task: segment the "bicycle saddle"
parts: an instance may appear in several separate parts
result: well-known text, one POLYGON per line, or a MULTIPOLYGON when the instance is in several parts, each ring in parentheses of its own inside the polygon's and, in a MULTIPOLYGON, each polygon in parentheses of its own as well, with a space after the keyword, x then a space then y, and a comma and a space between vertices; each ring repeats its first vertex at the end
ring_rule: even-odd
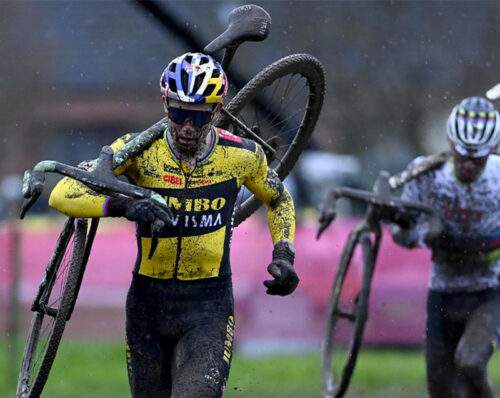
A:
POLYGON ((244 5, 233 10, 229 15, 229 25, 227 29, 204 48, 204 52, 208 54, 213 54, 224 48, 238 45, 245 41, 263 41, 268 35, 270 30, 271 18, 269 14, 262 8, 256 5, 244 5))

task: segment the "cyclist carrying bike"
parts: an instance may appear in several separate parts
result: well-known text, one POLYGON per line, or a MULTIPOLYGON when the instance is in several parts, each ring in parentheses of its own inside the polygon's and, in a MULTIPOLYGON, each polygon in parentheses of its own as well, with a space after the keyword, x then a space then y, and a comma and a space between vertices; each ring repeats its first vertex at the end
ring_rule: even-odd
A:
MULTIPOLYGON (((426 344, 427 383, 430 396, 434 398, 457 397, 494 397, 494 392, 487 373, 487 363, 500 340, 500 157, 494 153, 500 138, 500 115, 488 100, 478 97, 469 97, 453 108, 447 123, 447 134, 452 156, 448 161, 423 173, 405 185, 401 198, 430 205, 438 211, 443 225, 442 233, 438 238, 426 239, 426 222, 415 222, 405 226, 393 224, 393 237, 396 242, 406 247, 426 246, 432 249, 432 270, 427 305, 426 344)), ((425 161, 425 157, 419 157, 410 164, 408 169, 425 161)))
MULTIPOLYGON (((130 159, 117 169, 115 173, 124 175, 135 184, 155 191, 165 198, 169 208, 163 207, 150 199, 135 200, 119 196, 107 197, 97 194, 80 183, 66 177, 57 185, 50 197, 50 206, 71 217, 124 217, 136 223, 138 253, 127 298, 127 357, 129 380, 133 397, 155 397, 196 398, 222 396, 229 373, 234 335, 234 310, 229 253, 233 226, 234 206, 239 188, 244 185, 266 204, 270 231, 275 245, 268 270, 273 278, 264 282, 269 295, 288 295, 294 291, 299 281, 293 268, 295 221, 293 200, 275 172, 268 166, 262 148, 253 141, 233 135, 212 125, 221 108, 228 86, 227 78, 219 63, 203 53, 187 53, 174 59, 163 72, 160 82, 164 108, 168 116, 168 126, 163 136, 138 156, 130 159), (153 257, 148 259, 152 238, 151 224, 159 217, 167 226, 161 233, 158 246, 153 257)), ((115 151, 131 140, 135 134, 126 134, 111 145, 115 151)))

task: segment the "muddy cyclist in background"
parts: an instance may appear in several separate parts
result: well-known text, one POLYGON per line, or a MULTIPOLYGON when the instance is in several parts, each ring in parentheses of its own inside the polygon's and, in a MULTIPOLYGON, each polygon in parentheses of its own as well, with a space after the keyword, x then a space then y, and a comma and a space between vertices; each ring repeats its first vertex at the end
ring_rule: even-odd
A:
MULTIPOLYGON (((487 374, 487 363, 499 342, 500 322, 500 157, 494 153, 500 139, 500 116, 491 102, 479 97, 465 99, 452 110, 447 123, 447 134, 452 157, 442 164, 427 171, 405 185, 401 199, 423 203, 432 206, 439 212, 444 230, 438 239, 426 239, 427 231, 425 223, 411 223, 407 225, 393 225, 393 237, 396 242, 406 247, 427 246, 432 249, 433 261, 427 306, 426 345, 427 379, 429 393, 432 398, 490 398, 495 395, 487 374)), ((414 160, 409 168, 426 161, 424 156, 414 160)))

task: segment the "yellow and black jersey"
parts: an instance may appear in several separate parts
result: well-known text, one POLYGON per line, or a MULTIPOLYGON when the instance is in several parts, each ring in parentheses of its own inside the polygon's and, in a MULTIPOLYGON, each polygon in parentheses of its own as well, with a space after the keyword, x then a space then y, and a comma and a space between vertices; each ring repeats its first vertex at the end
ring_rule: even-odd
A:
MULTIPOLYGON (((230 275, 229 251, 232 233, 235 199, 240 188, 243 184, 267 205, 269 226, 274 244, 281 240, 293 241, 295 230, 295 218, 293 201, 274 171, 268 167, 262 148, 253 141, 238 137, 220 129, 211 128, 211 146, 203 156, 198 158, 194 169, 190 168, 179 156, 170 141, 167 133, 138 156, 128 160, 116 170, 116 174, 124 174, 135 184, 155 191, 164 197, 173 214, 173 225, 160 239, 152 260, 147 259, 151 244, 151 235, 147 228, 137 227, 138 255, 134 272, 156 278, 190 280, 230 275)), ((49 204, 66 215, 74 217, 101 217, 106 215, 106 196, 99 195, 75 180, 64 178, 51 193, 49 204)), ((135 135, 129 134, 115 141, 111 146, 115 151, 132 139, 135 135)))

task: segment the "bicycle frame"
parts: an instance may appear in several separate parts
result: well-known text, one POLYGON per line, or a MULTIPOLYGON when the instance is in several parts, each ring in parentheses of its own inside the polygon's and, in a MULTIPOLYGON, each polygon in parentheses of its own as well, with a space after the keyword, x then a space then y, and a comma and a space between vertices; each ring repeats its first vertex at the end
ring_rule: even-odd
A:
POLYGON ((374 273, 375 265, 381 238, 380 227, 375 231, 371 230, 367 224, 361 222, 351 231, 340 261, 336 279, 333 288, 332 299, 329 303, 327 314, 331 314, 332 322, 327 322, 325 330, 325 336, 333 336, 335 320, 339 318, 345 318, 358 325, 354 326, 355 333, 348 349, 350 353, 348 360, 343 369, 341 379, 335 387, 331 369, 334 347, 332 339, 325 339, 322 348, 322 393, 324 398, 342 397, 347 390, 356 362, 357 355, 361 347, 360 343, 364 330, 363 326, 368 314, 368 307, 364 305, 356 308, 356 312, 345 310, 340 307, 341 288, 356 247, 360 243, 362 250, 363 267, 361 295, 358 299, 362 303, 368 300, 371 286, 370 282, 374 273), (376 237, 372 242, 371 233, 376 237))
POLYGON ((390 219, 390 213, 403 213, 408 210, 422 212, 429 215, 431 233, 437 234, 441 227, 437 214, 431 207, 417 203, 409 202, 390 196, 390 190, 396 188, 399 183, 403 184, 410 175, 416 176, 410 173, 389 178, 388 172, 381 172, 374 185, 374 192, 370 192, 346 188, 339 188, 332 191, 323 207, 318 234, 318 239, 321 234, 335 218, 335 203, 338 198, 343 197, 365 201, 368 205, 364 217, 352 230, 344 247, 335 278, 331 296, 328 306, 327 319, 322 349, 322 393, 324 398, 340 398, 345 394, 354 370, 358 353, 361 347, 365 324, 368 316, 368 303, 372 279, 380 246, 382 233, 380 223, 385 219, 390 219), (363 267, 361 288, 356 298, 354 310, 348 311, 341 308, 340 301, 342 286, 352 259, 357 244, 361 244, 363 267), (340 381, 333 380, 332 367, 334 344, 331 337, 334 331, 336 322, 341 318, 349 320, 353 325, 354 331, 348 348, 349 352, 348 358, 342 369, 340 381))

